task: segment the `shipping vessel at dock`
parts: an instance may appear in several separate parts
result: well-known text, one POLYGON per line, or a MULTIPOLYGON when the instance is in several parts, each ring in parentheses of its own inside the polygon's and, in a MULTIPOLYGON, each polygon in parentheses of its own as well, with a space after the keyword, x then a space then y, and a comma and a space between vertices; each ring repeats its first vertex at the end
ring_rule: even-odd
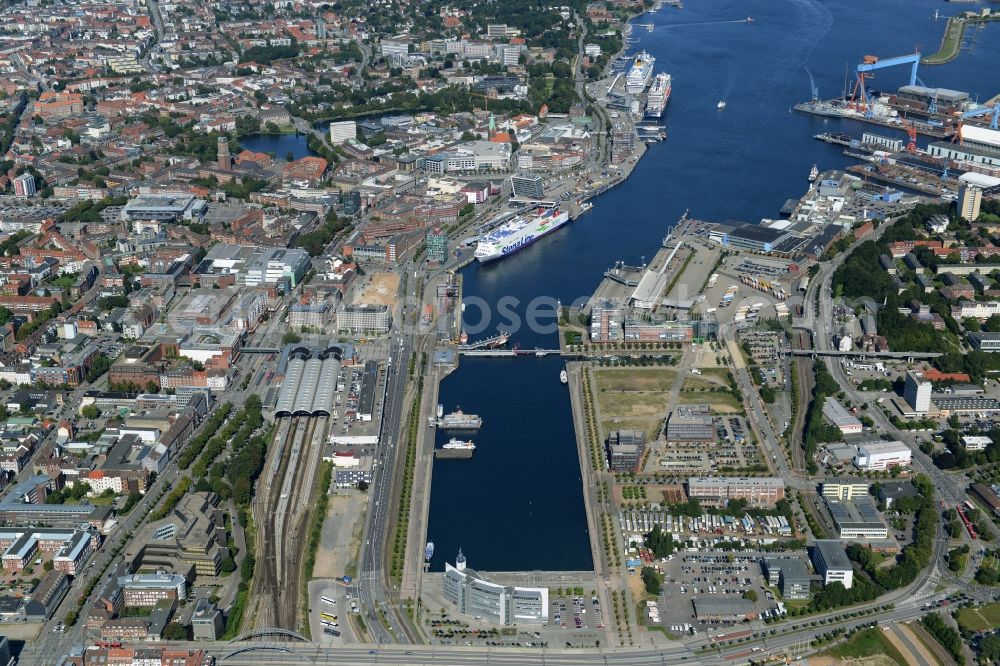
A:
POLYGON ((653 68, 655 64, 655 58, 645 51, 641 51, 636 57, 632 66, 627 74, 625 88, 626 92, 633 95, 638 94, 643 92, 649 84, 652 77, 653 68))
POLYGON ((657 118, 661 117, 666 106, 669 101, 672 90, 672 79, 669 73, 661 73, 656 75, 648 94, 645 110, 645 115, 648 117, 657 118))
POLYGON ((468 458, 472 456, 476 447, 472 441, 463 441, 453 437, 449 442, 445 444, 439 449, 434 450, 436 458, 468 458))
POLYGON ((569 220, 568 213, 557 208, 538 208, 534 212, 519 215, 495 230, 480 238, 474 257, 481 262, 486 262, 501 258, 522 249, 531 243, 559 228, 569 220))
POLYGON ((479 429, 482 425, 482 419, 478 415, 472 414, 466 414, 460 409, 456 409, 453 413, 447 414, 437 419, 437 426, 443 429, 456 430, 472 430, 479 429))

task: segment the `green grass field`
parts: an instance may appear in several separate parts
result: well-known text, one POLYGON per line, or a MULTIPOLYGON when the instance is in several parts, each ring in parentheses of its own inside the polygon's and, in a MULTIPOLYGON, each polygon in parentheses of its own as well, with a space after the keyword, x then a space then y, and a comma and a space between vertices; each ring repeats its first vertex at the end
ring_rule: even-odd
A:
POLYGON ((881 631, 875 628, 859 631, 846 642, 837 646, 822 654, 839 659, 852 658, 861 658, 879 655, 887 656, 900 666, 908 666, 902 655, 885 637, 881 631))
POLYGON ((597 382, 596 389, 598 393, 605 392, 669 391, 677 375, 677 371, 669 368, 647 368, 625 367, 623 368, 603 368, 594 370, 594 375, 597 382))
POLYGON ((972 631, 978 631, 1000 627, 1000 603, 995 603, 977 608, 965 608, 959 611, 958 620, 961 626, 972 631))

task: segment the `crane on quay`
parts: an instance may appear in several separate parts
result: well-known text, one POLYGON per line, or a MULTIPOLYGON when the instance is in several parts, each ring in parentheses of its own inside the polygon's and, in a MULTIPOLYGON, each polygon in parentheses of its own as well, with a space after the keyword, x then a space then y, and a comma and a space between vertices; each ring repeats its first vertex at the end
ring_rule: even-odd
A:
POLYGON ((902 65, 910 65, 911 69, 910 74, 909 85, 917 85, 917 75, 921 56, 918 51, 912 54, 883 59, 873 55, 866 55, 856 69, 856 80, 851 93, 849 104, 851 108, 864 112, 869 119, 873 114, 866 86, 866 80, 873 77, 876 70, 902 65))

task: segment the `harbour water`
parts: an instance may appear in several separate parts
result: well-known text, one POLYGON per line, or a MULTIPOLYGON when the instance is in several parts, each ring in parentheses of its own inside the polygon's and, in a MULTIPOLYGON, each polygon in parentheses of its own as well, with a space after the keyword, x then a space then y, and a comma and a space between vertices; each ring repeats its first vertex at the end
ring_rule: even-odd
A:
MULTIPOLYGON (((568 304, 591 293, 608 267, 618 259, 632 264, 651 257, 666 231, 688 208, 697 219, 754 221, 775 216, 786 199, 803 194, 811 165, 836 169, 851 163, 837 148, 811 138, 822 131, 895 133, 854 122, 789 113, 791 106, 810 97, 809 69, 823 97, 835 97, 842 91, 845 64, 855 65, 866 53, 887 57, 913 52, 915 42, 935 51, 945 24, 932 18, 941 3, 931 0, 848 3, 790 0, 775 2, 721 2, 688 2, 680 12, 669 5, 641 22, 654 22, 654 31, 637 30, 632 50, 646 49, 656 57, 656 69, 673 75, 673 94, 664 117, 669 139, 651 146, 626 182, 593 201, 595 208, 562 229, 507 258, 484 265, 473 264, 464 270, 464 294, 494 304, 516 298, 515 312, 522 316, 533 297, 548 296, 568 304), (731 22, 753 14, 753 24, 731 22), (719 99, 728 102, 724 111, 715 109, 719 99)), ((558 380, 560 359, 527 357, 515 359, 467 359, 441 385, 442 402, 484 415, 485 425, 471 461, 435 461, 428 534, 438 548, 431 569, 438 570, 461 547, 474 567, 486 570, 572 570, 592 566, 581 493, 579 465, 566 389, 558 380)), ((926 85, 969 91, 983 100, 1000 91, 1000 81, 987 74, 1000 68, 1000 28, 989 27, 979 36, 974 49, 948 65, 923 68, 919 75, 926 85)), ((556 346, 556 334, 533 332, 522 326, 511 339, 525 348, 556 346)), ((908 71, 881 70, 872 85, 889 90, 905 84, 908 71)), ((477 320, 480 312, 467 310, 467 318, 477 320)))
MULTIPOLYGON (((866 53, 886 57, 911 53, 918 43, 927 54, 938 49, 945 20, 934 21, 935 8, 944 16, 968 9, 969 5, 947 5, 935 0, 883 0, 873 3, 808 0, 686 2, 682 11, 668 5, 640 21, 655 24, 654 31, 636 30, 631 50, 645 49, 656 57, 656 71, 668 71, 673 77, 673 94, 662 121, 667 125, 668 140, 651 146, 626 182, 593 201, 594 208, 576 221, 507 258, 484 265, 474 263, 464 270, 464 294, 523 316, 532 299, 542 295, 566 304, 592 293, 605 269, 619 259, 633 264, 652 255, 666 231, 687 208, 696 219, 754 221, 775 216, 786 199, 802 195, 811 165, 830 170, 854 163, 836 147, 811 138, 821 132, 906 134, 849 121, 792 113, 793 104, 810 99, 810 71, 823 99, 841 95, 846 65, 853 68, 866 53)), ((580 570, 592 566, 567 389, 557 379, 562 363, 557 357, 468 358, 441 384, 441 402, 450 410, 456 405, 484 417, 483 431, 471 437, 478 447, 472 459, 435 461, 428 534, 437 546, 430 568, 438 570, 462 548, 473 567, 485 570, 580 570)), ((921 68, 919 76, 926 85, 968 91, 983 101, 1000 91, 1000 80, 990 74, 1000 69, 1000 28, 994 23, 977 34, 974 47, 947 65, 921 68)), ((245 148, 275 153, 280 161, 290 149, 297 158, 308 153, 304 136, 244 137, 245 148)), ((523 348, 556 346, 555 332, 538 333, 521 325, 511 339, 523 348)), ((890 91, 907 82, 908 68, 880 70, 869 85, 890 91)), ((489 336, 503 322, 495 309, 481 337, 489 336)), ((465 311, 471 328, 480 315, 478 307, 465 311)))

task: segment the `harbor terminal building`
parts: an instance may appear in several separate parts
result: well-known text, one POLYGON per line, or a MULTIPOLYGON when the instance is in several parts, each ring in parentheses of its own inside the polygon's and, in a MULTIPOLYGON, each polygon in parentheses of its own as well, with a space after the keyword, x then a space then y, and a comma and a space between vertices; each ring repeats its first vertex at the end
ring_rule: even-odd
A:
POLYGON ((509 627, 519 622, 530 623, 542 623, 548 621, 548 588, 518 587, 501 585, 487 581, 480 573, 467 568, 465 557, 460 549, 454 566, 446 562, 443 582, 443 596, 447 601, 455 606, 459 612, 509 627))

